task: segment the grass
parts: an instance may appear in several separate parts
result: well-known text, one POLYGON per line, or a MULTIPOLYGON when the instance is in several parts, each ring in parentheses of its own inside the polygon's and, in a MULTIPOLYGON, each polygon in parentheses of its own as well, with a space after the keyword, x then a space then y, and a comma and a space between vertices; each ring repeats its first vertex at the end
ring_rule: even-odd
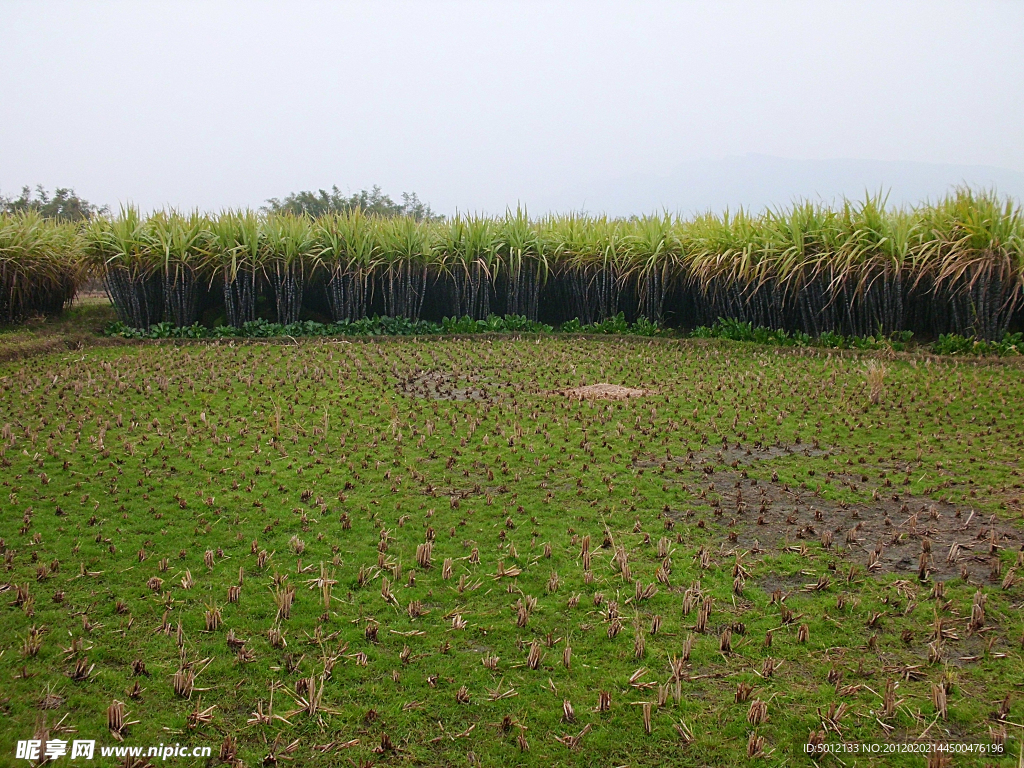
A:
POLYGON ((72 307, 55 317, 37 316, 24 324, 0 326, 0 361, 14 361, 53 351, 73 350, 96 345, 118 345, 124 343, 119 339, 105 338, 105 331, 116 319, 116 314, 107 299, 93 296, 79 298, 72 307))
MULTIPOLYGON (((957 755, 956 765, 1015 764, 1022 719, 1021 454, 1024 387, 1017 365, 895 358, 880 365, 854 352, 764 348, 722 340, 583 339, 541 335, 518 338, 200 342, 85 349, 0 364, 5 606, 0 610, 2 755, 36 732, 113 744, 107 708, 124 701, 125 744, 207 744, 248 765, 296 764, 732 765, 753 759, 767 765, 807 764, 803 746, 810 741, 1006 743, 1007 755, 957 755), (602 381, 646 391, 621 401, 578 399, 565 390, 602 381)), ((924 758, 882 754, 870 764, 924 764, 924 758)))

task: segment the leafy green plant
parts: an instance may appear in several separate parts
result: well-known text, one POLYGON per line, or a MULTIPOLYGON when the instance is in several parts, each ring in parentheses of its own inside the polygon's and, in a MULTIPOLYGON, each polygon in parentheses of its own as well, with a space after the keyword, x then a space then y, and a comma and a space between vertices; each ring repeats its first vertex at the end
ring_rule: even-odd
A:
POLYGON ((941 355, 988 355, 1009 356, 1018 355, 1024 353, 1024 333, 1006 333, 1001 340, 989 342, 972 337, 967 337, 956 334, 942 334, 939 338, 931 347, 932 351, 941 355))
POLYGON ((817 340, 817 344, 823 347, 837 349, 844 349, 848 348, 849 340, 841 334, 831 331, 826 331, 819 336, 817 340))
POLYGON ((629 332, 636 335, 652 337, 658 335, 662 332, 662 328, 656 323, 644 317, 640 317, 629 329, 629 332))
POLYGON ((630 328, 625 318, 625 314, 621 312, 600 322, 594 323, 584 328, 584 332, 588 332, 604 334, 620 334, 629 332, 630 328))

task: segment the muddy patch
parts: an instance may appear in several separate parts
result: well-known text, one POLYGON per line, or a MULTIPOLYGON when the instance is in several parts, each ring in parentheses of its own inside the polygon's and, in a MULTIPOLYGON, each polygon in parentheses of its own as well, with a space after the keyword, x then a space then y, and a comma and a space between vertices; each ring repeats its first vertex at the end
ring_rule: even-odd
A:
MULTIPOLYGON (((783 483, 744 477, 741 472, 719 469, 686 488, 699 497, 698 505, 711 509, 672 511, 668 515, 692 524, 696 520, 723 532, 725 547, 749 550, 754 554, 785 550, 796 553, 826 551, 867 573, 897 573, 908 577, 941 580, 966 577, 974 582, 1000 583, 1005 575, 1000 571, 998 552, 1004 549, 1021 550, 1024 540, 1021 530, 995 516, 979 514, 967 506, 891 492, 892 488, 877 489, 871 502, 853 503, 827 500, 811 489, 789 487, 783 483)), ((687 470, 700 472, 701 466, 688 458, 687 470)), ((780 584, 773 588, 793 586, 780 584)))
POLYGON ((463 401, 484 401, 495 395, 502 386, 484 382, 477 376, 461 376, 443 371, 418 371, 399 382, 399 391, 407 396, 438 400, 463 401))
POLYGON ((659 468, 670 463, 691 470, 696 470, 711 474, 725 467, 737 468, 743 466, 750 466, 761 461, 794 456, 813 458, 830 456, 838 451, 811 444, 780 444, 769 446, 739 446, 688 452, 685 457, 679 456, 658 460, 654 459, 634 461, 633 466, 644 469, 659 468))
POLYGON ((808 583, 808 577, 799 574, 793 575, 782 575, 773 573, 767 575, 757 581, 757 586, 769 595, 779 591, 786 593, 792 592, 800 589, 808 583))

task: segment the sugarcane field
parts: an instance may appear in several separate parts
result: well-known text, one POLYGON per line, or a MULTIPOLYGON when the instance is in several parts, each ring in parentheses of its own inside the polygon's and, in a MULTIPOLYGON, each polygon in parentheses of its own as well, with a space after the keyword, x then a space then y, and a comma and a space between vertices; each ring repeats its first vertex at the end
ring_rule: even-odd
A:
POLYGON ((990 0, 732 0, 726 3, 588 0, 105 1, 7 0, 0 10, 0 402, 0 768, 1024 768, 1024 98, 1024 4, 990 0))

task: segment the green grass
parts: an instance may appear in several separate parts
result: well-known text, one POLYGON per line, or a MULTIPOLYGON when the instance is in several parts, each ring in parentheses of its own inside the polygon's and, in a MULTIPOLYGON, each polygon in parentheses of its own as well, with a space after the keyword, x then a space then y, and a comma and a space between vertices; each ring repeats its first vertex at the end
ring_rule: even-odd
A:
POLYGON ((108 300, 90 297, 81 300, 72 308, 55 317, 39 316, 22 325, 0 326, 0 362, 10 362, 50 352, 73 350, 96 345, 115 346, 124 344, 123 339, 107 338, 102 331, 117 317, 108 300))
MULTIPOLYGON (((112 745, 105 711, 114 699, 127 703, 126 744, 219 745, 231 733, 244 765, 261 765, 271 752, 297 766, 410 763, 428 765, 733 765, 746 762, 750 735, 764 738, 762 765, 809 765, 802 747, 834 707, 846 706, 826 741, 992 743, 991 731, 1008 730, 1008 756, 957 755, 955 765, 1016 764, 1023 707, 1021 568, 1002 585, 1020 550, 1024 383, 1015 364, 890 360, 874 405, 864 357, 808 349, 782 350, 718 340, 587 339, 532 336, 506 339, 248 342, 236 340, 86 349, 0 364, 3 494, 4 602, 0 614, 0 712, 4 717, 0 764, 43 725, 77 728, 74 736, 112 745), (576 401, 558 390, 603 381, 648 390, 627 401, 576 401), (311 677, 322 690, 321 713, 295 712, 296 684, 311 677), (887 532, 881 568, 866 568, 875 539, 845 537, 856 524, 887 532), (175 694, 171 677, 188 667, 199 672, 190 699, 175 694), (712 601, 705 631, 698 631, 699 607, 684 613, 687 592, 712 601), (279 619, 274 584, 296 588, 289 618, 279 619), (678 702, 670 666, 692 636, 692 653, 681 666, 678 702), (896 712, 881 713, 886 681, 898 682, 896 712), (937 616, 954 635, 928 654, 937 616), (979 589, 986 598, 983 624, 971 626, 972 601, 979 589), (932 686, 948 688, 947 718, 937 717, 932 686), (933 542, 930 574, 917 578, 924 539, 933 542), (273 712, 290 722, 250 723, 254 711, 268 712, 273 687, 273 712), (430 568, 417 565, 417 546, 433 538, 430 568), (767 721, 747 722, 753 700, 767 703, 767 721), (610 638, 609 602, 616 601, 622 630, 610 638), (956 563, 946 562, 952 539, 970 546, 956 563), (32 627, 42 630, 36 654, 23 647, 32 627), (628 580, 612 563, 618 548, 627 554, 628 580), (526 665, 532 642, 542 654, 537 670, 526 665), (248 662, 228 642, 228 632, 244 641, 248 662), (188 715, 211 707, 212 723, 197 723, 188 715), (79 658, 91 672, 84 681, 71 678, 79 658), (333 581, 329 606, 314 581, 333 581), (590 576, 581 557, 584 536, 590 538, 590 576), (222 624, 207 632, 206 613, 216 609, 222 624), (651 734, 644 732, 643 702, 651 703, 651 734), (272 628, 283 630, 287 647, 271 645, 272 628), (601 690, 610 694, 610 709, 595 712, 601 690), (557 740, 590 728, 574 747, 557 740), (748 701, 736 702, 740 684, 754 686, 748 701), (517 626, 518 604, 529 605, 525 626, 517 626), (238 603, 228 602, 229 587, 242 583, 238 603), (831 549, 820 541, 824 530, 836 530, 831 549), (636 583, 657 593, 637 601, 636 583), (693 736, 687 745, 675 726, 682 722, 693 736), (995 715, 1009 695, 1005 726, 995 715), (385 734, 396 750, 377 752, 385 734), (766 679, 766 657, 780 666, 766 679), (498 578, 499 564, 520 574, 498 578), (576 722, 563 722, 568 700, 576 722), (385 578, 395 601, 381 596, 385 578)), ((859 765, 925 765, 920 755, 861 757, 859 765)))

